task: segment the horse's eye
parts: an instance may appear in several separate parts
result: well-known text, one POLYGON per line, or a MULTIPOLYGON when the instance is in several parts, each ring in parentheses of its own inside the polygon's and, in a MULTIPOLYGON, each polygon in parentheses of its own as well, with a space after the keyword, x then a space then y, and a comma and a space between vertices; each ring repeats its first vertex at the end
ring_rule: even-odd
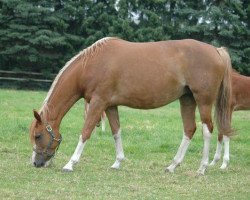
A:
POLYGON ((35 135, 35 140, 37 140, 41 139, 41 136, 43 135, 39 134, 37 135, 35 135))

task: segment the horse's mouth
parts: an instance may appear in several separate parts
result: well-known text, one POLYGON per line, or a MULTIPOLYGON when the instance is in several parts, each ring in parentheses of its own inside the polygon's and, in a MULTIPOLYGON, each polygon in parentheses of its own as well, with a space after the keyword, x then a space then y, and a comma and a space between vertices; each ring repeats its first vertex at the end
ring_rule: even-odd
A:
POLYGON ((33 166, 37 167, 38 168, 45 166, 45 163, 41 162, 33 162, 33 166))
POLYGON ((44 167, 45 165, 45 161, 42 159, 38 160, 36 159, 32 159, 32 165, 37 168, 44 167))
POLYGON ((40 159, 36 159, 36 153, 34 150, 32 156, 31 161, 32 165, 37 168, 46 167, 48 167, 51 163, 52 159, 46 161, 42 158, 40 159))
POLYGON ((45 168, 50 166, 51 162, 51 160, 44 162, 36 161, 32 163, 34 167, 38 168, 45 167, 45 168))

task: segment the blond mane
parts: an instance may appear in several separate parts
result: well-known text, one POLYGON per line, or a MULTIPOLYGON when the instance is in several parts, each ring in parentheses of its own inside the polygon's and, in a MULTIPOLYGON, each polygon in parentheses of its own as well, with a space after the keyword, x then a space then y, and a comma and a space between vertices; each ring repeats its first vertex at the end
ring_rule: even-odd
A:
POLYGON ((82 66, 85 67, 88 59, 92 57, 98 53, 102 48, 107 41, 114 39, 118 39, 119 38, 110 37, 106 37, 97 41, 93 44, 85 49, 84 49, 81 51, 67 62, 65 65, 59 72, 55 78, 44 101, 41 109, 40 112, 43 110, 48 110, 48 106, 47 103, 52 94, 53 91, 55 87, 59 80, 59 79, 66 70, 67 68, 71 66, 71 64, 79 58, 82 58, 82 66))

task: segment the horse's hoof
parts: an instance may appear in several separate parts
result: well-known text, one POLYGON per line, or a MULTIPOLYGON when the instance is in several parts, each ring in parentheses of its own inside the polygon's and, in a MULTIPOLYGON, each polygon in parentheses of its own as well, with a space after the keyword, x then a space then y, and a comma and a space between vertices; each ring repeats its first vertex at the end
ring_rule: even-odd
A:
POLYGON ((205 175, 203 172, 197 172, 197 177, 201 177, 205 175))
POLYGON ((174 169, 169 167, 168 166, 165 170, 166 173, 172 173, 173 174, 174 173, 174 169))
POLYGON ((221 164, 223 165, 219 168, 222 170, 226 170, 227 169, 227 165, 221 164))
POLYGON ((216 163, 213 161, 208 165, 211 166, 215 166, 216 163))
POLYGON ((205 169, 199 169, 197 172, 197 176, 204 176, 205 174, 205 169))
POLYGON ((111 166, 111 170, 112 169, 118 170, 120 167, 120 165, 114 164, 111 166))
POLYGON ((67 168, 63 168, 62 171, 65 172, 73 172, 73 169, 67 168))

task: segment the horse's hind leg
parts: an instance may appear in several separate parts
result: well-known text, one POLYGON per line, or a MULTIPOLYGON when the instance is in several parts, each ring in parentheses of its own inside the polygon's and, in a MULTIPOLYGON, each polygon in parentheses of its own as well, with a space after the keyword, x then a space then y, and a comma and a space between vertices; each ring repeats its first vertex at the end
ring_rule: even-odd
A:
POLYGON ((229 148, 230 138, 227 136, 223 135, 224 151, 223 162, 220 168, 221 169, 226 169, 229 163, 229 148))
POLYGON ((92 99, 89 105, 88 113, 86 117, 84 126, 82 134, 80 136, 78 144, 72 156, 69 161, 63 168, 64 171, 73 171, 73 168, 74 164, 78 163, 81 155, 83 151, 85 145, 87 141, 90 137, 92 132, 95 127, 96 124, 100 118, 101 115, 105 108, 105 105, 101 100, 97 99, 92 99))
POLYGON ((119 169, 121 162, 121 161, 125 159, 122 145, 121 135, 120 124, 119 119, 118 110, 116 106, 112 107, 110 107, 105 110, 107 111, 105 111, 108 118, 113 135, 115 141, 116 155, 116 159, 115 163, 110 167, 114 169, 119 169))
POLYGON ((178 150, 173 160, 171 165, 166 168, 166 170, 170 172, 174 172, 175 168, 183 161, 185 155, 191 140, 196 129, 195 116, 196 103, 192 95, 185 95, 180 98, 181 113, 183 122, 184 129, 183 138, 178 150))
POLYGON ((199 175, 204 175, 206 169, 208 165, 209 159, 209 149, 211 137, 211 134, 213 130, 212 117, 211 119, 212 105, 213 105, 212 103, 208 103, 209 98, 204 98, 206 102, 202 104, 200 101, 197 102, 199 109, 201 119, 202 123, 202 129, 204 145, 203 148, 202 160, 199 168, 198 171, 197 171, 199 175))
MULTIPOLYGON (((224 135, 221 133, 219 133, 218 138, 216 152, 214 156, 213 160, 210 164, 210 166, 211 166, 215 165, 220 159, 221 157, 222 147, 223 142, 224 144, 224 151, 223 162, 220 168, 222 169, 226 169, 229 163, 229 148, 230 138, 228 136, 224 135)), ((230 114, 231 115, 230 118, 232 118, 232 110, 230 114)))
POLYGON ((222 146, 223 134, 219 133, 218 136, 216 151, 212 162, 211 161, 210 166, 214 166, 220 159, 221 158, 222 146))

